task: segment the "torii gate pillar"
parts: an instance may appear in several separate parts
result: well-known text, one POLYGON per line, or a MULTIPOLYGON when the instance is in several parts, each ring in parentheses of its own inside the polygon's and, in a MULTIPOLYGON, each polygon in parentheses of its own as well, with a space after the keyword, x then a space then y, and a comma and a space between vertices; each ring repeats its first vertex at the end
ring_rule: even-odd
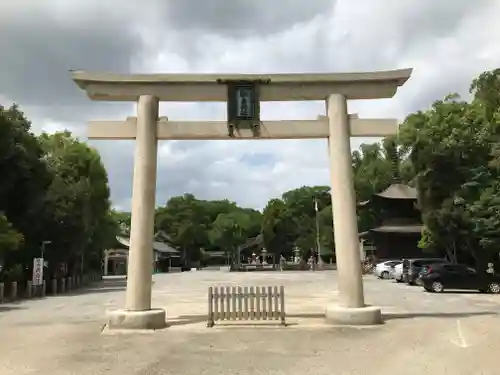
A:
POLYGON ((72 79, 94 100, 117 101, 138 101, 138 118, 129 118, 125 121, 93 122, 89 128, 89 139, 136 139, 134 167, 131 236, 125 309, 108 313, 108 328, 158 329, 166 327, 165 310, 151 308, 152 267, 152 244, 154 221, 157 157, 157 140, 162 139, 197 139, 202 140, 229 139, 226 122, 179 122, 157 117, 159 101, 227 101, 227 88, 220 82, 240 80, 268 82, 259 89, 261 101, 327 100, 327 116, 321 116, 316 120, 304 120, 264 122, 262 136, 254 137, 251 132, 239 131, 235 139, 276 139, 327 138, 329 143, 330 178, 338 275, 339 304, 334 306, 327 306, 325 314, 326 321, 334 324, 365 325, 382 323, 381 309, 365 305, 359 249, 355 195, 351 159, 350 136, 379 137, 394 134, 397 130, 397 120, 385 119, 361 119, 347 113, 347 99, 366 99, 389 98, 395 95, 397 89, 409 79, 412 69, 381 72, 324 74, 233 75, 196 74, 134 75, 96 74, 72 71, 72 79))
POLYGON ((339 305, 327 306, 325 315, 327 320, 335 324, 364 325, 382 324, 381 308, 370 306, 365 306, 361 265, 359 250, 359 240, 357 220, 356 201, 353 176, 349 126, 346 97, 340 94, 333 94, 328 97, 326 103, 329 122, 329 154, 331 193, 334 235, 338 276, 339 305))

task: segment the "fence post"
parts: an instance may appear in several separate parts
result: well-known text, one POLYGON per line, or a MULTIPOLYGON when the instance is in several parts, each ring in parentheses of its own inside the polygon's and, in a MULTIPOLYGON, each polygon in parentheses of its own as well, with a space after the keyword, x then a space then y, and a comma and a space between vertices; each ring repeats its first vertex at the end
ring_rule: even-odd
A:
POLYGON ((230 320, 231 318, 231 288, 227 286, 226 287, 225 296, 226 296, 225 300, 226 306, 226 314, 225 318, 226 320, 230 320))
POLYGON ((31 298, 32 297, 32 293, 33 289, 32 281, 28 280, 26 284, 26 296, 27 298, 31 298))
POLYGON ((238 286, 237 290, 238 302, 237 319, 242 320, 243 318, 243 299, 242 290, 241 286, 238 286))
POLYGON ((278 320, 280 315, 280 308, 278 287, 276 286, 274 286, 273 291, 274 303, 273 314, 272 318, 273 318, 276 320, 278 320))
POLYGON ((63 278, 61 278, 61 293, 65 293, 66 289, 66 280, 63 276, 63 278))
POLYGON ((17 286, 19 285, 15 281, 11 283, 11 298, 12 300, 16 300, 17 298, 17 286))
POLYGON ((263 285, 261 288, 262 305, 261 318, 263 320, 267 320, 267 315, 268 307, 266 307, 266 289, 263 285))
POLYGON ((211 287, 209 287, 208 292, 208 318, 207 327, 212 328, 214 325, 214 318, 213 299, 213 288, 211 287))
POLYGON ((268 286, 268 292, 267 290, 268 298, 268 303, 267 316, 269 320, 273 319, 273 310, 274 312, 273 306, 272 291, 272 287, 270 286, 268 286))
POLYGON ((214 321, 219 319, 220 316, 219 311, 220 311, 219 304, 220 299, 219 288, 217 287, 215 287, 213 291, 214 310, 214 313, 213 317, 214 321))
POLYGON ((285 318, 285 306, 284 289, 284 285, 280 286, 280 306, 281 304, 280 310, 281 325, 286 325, 285 318))
POLYGON ((46 282, 47 281, 43 280, 41 291, 41 297, 45 297, 46 293, 46 282))
POLYGON ((53 295, 57 295, 58 288, 56 287, 58 287, 57 278, 55 278, 51 280, 51 285, 52 293, 53 295))
POLYGON ((249 291, 247 286, 246 285, 243 289, 244 298, 243 302, 244 306, 243 319, 248 320, 249 318, 249 291))
POLYGON ((230 319, 232 320, 236 320, 237 315, 236 304, 237 300, 236 299, 236 287, 233 286, 231 289, 231 302, 230 319))
POLYGON ((250 320, 254 320, 255 316, 255 300, 254 287, 250 287, 249 295, 250 305, 250 309, 249 313, 250 317, 250 320))
POLYGON ((3 303, 4 301, 4 296, 5 286, 3 282, 1 283, 0 284, 0 303, 3 303))
POLYGON ((67 290, 70 291, 73 289, 73 277, 68 277, 67 282, 67 290))
POLYGON ((260 287, 257 286, 256 288, 255 301, 256 306, 255 309, 255 316, 256 320, 260 320, 261 310, 261 300, 260 287))

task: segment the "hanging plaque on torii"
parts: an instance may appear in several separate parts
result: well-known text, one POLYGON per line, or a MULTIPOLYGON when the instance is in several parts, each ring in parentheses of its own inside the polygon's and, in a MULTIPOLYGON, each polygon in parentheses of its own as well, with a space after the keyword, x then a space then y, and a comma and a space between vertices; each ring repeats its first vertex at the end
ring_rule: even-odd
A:
POLYGON ((227 118, 228 136, 233 137, 242 130, 251 130, 253 137, 259 137, 261 124, 260 113, 260 85, 269 83, 270 80, 219 80, 218 83, 225 84, 227 88, 227 118))

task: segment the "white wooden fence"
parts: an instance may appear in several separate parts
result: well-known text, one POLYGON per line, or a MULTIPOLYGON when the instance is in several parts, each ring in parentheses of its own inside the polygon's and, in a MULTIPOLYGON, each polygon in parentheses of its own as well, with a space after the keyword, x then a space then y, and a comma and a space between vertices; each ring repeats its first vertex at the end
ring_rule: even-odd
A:
POLYGON ((208 327, 214 327, 215 321, 246 320, 279 320, 282 325, 286 325, 285 318, 284 286, 252 287, 230 287, 209 287, 208 294, 208 327))

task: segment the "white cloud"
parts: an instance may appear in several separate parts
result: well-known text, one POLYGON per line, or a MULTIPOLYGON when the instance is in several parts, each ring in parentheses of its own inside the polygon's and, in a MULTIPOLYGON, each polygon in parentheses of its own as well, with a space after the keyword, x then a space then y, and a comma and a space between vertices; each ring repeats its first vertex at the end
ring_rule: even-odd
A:
MULTIPOLYGON (((220 28, 219 13, 209 7, 205 10, 203 23, 196 23, 196 15, 190 12, 191 1, 164 3, 152 0, 123 3, 92 1, 74 3, 71 7, 59 0, 41 8, 39 2, 10 3, 2 19, 9 17, 9 41, 4 40, 0 32, 0 47, 13 52, 0 66, 0 77, 5 84, 0 89, 2 104, 14 99, 23 104, 36 129, 54 130, 68 127, 84 135, 84 122, 91 119, 122 119, 136 113, 132 104, 92 103, 69 80, 65 67, 80 61, 80 69, 155 72, 309 72, 381 70, 414 67, 413 76, 393 99, 350 102, 349 109, 363 117, 394 117, 402 119, 411 111, 424 108, 451 91, 466 95, 471 80, 484 70, 495 68, 500 61, 500 27, 497 21, 500 14, 500 2, 492 0, 417 1, 411 0, 355 0, 290 2, 289 7, 266 7, 270 2, 233 2, 224 15, 234 12, 239 21, 220 28), (114 15, 107 25, 102 23, 111 8, 114 15), (21 32, 15 27, 18 20, 24 20, 21 32), (28 62, 37 63, 37 74, 28 62), (37 16, 33 25, 24 22, 37 16), (24 63, 16 63, 18 57, 24 57, 24 63), (21 38, 22 31, 29 33, 21 38)), ((169 196, 191 192, 205 199, 230 198, 244 205, 262 208, 270 197, 279 196, 283 191, 303 185, 329 183, 326 141, 267 141, 159 142, 157 204, 163 204, 169 196)), ((123 209, 130 206, 133 157, 133 142, 93 142, 100 151, 109 172, 114 203, 123 209)), ((199 120, 225 119, 225 104, 162 103, 160 113, 172 119, 199 120)), ((314 118, 325 110, 322 102, 294 103, 263 103, 262 110, 264 119, 300 119, 314 118)), ((362 142, 371 140, 356 139, 351 143, 354 149, 362 142)))

